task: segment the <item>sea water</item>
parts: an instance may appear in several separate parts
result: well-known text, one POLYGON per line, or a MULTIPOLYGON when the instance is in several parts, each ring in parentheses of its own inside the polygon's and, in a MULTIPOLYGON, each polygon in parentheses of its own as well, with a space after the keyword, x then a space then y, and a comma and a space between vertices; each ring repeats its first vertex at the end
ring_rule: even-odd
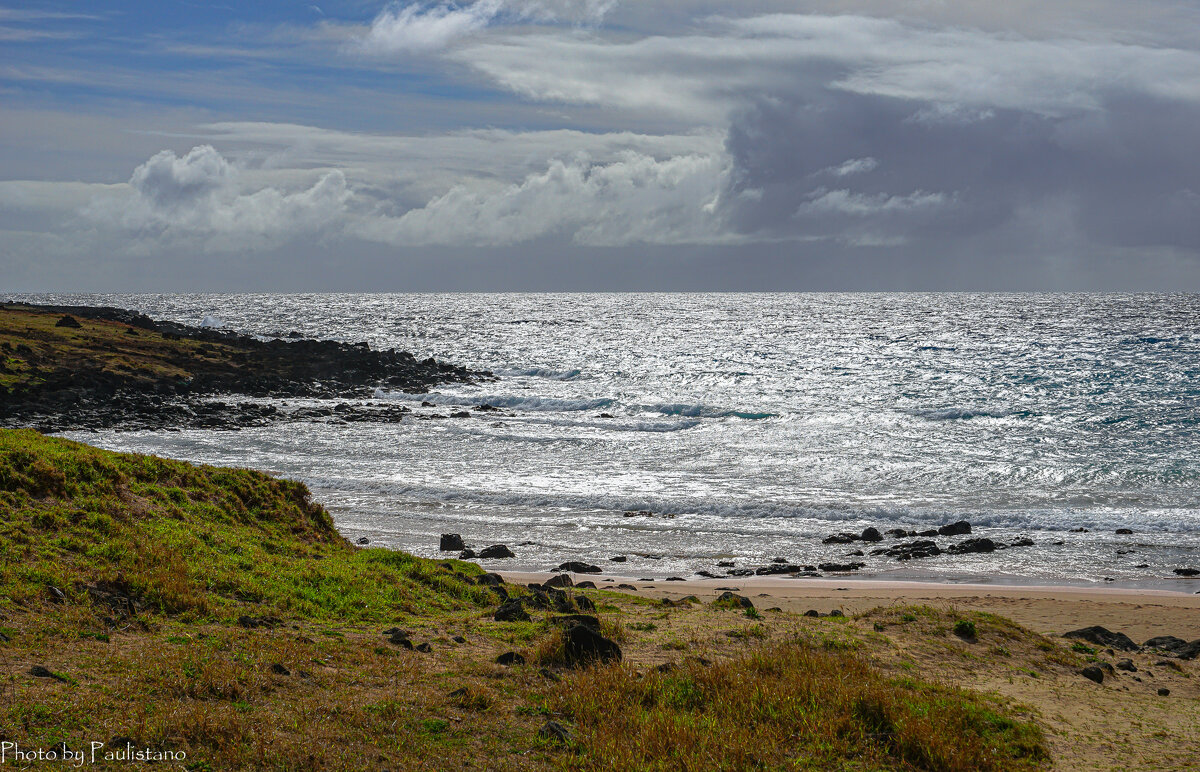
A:
POLYGON ((498 381, 440 387, 425 396, 379 390, 370 401, 406 404, 417 414, 445 414, 487 403, 504 412, 386 424, 284 423, 242 431, 88 432, 69 436, 104 447, 265 470, 307 482, 346 536, 434 557, 440 532, 460 532, 470 545, 509 544, 518 558, 488 565, 544 571, 570 558, 597 563, 607 572, 636 577, 688 576, 723 559, 754 567, 779 556, 798 564, 840 560, 859 545, 824 545, 825 535, 870 527, 920 530, 962 519, 998 543, 1029 536, 1036 546, 914 561, 867 555, 861 576, 961 581, 1172 582, 1181 589, 1200 589, 1174 577, 1173 568, 1200 565, 1200 295, 1064 294, 404 294, 38 295, 32 301, 120 306, 184 323, 218 325, 271 338, 293 333, 400 349, 495 373, 498 381))

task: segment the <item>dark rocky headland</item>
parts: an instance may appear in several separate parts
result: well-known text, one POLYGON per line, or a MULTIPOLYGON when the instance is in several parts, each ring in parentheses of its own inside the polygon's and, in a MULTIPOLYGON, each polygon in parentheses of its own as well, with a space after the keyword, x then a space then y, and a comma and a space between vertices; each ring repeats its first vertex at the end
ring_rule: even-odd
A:
POLYGON ((409 409, 396 405, 342 403, 334 406, 285 406, 236 399, 268 397, 361 400, 371 397, 376 387, 421 394, 439 383, 469 382, 494 376, 396 350, 374 351, 366 344, 297 338, 265 340, 232 332, 156 320, 134 311, 107 307, 0 304, 0 427, 34 427, 47 432, 86 429, 240 428, 281 420, 399 421, 409 409))

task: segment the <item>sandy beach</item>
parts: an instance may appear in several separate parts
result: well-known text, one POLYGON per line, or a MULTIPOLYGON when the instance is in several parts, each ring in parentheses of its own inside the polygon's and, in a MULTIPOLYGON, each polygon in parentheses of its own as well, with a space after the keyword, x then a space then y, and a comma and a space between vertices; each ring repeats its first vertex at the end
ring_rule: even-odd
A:
MULTIPOLYGON (((1155 636, 1172 635, 1189 640, 1200 638, 1200 599, 1193 581, 1179 581, 1180 590, 1064 586, 976 585, 844 579, 822 580, 756 577, 735 581, 730 578, 675 582, 652 582, 579 574, 574 581, 594 581, 600 588, 632 585, 631 595, 657 599, 697 596, 703 604, 681 604, 668 616, 660 602, 645 606, 644 616, 660 626, 659 637, 672 635, 694 646, 719 647, 730 620, 713 616, 709 602, 724 590, 735 588, 763 613, 775 608, 795 614, 761 613, 769 637, 789 638, 828 634, 827 620, 797 616, 811 609, 825 614, 836 608, 849 616, 840 630, 860 641, 858 650, 885 672, 903 678, 915 673, 937 682, 998 696, 1044 725, 1057 770, 1179 770, 1200 768, 1200 689, 1195 662, 1167 658, 1151 648, 1131 653, 1057 638, 1066 632, 1096 625, 1127 635, 1139 645, 1155 636), (938 627, 977 611, 991 613, 1015 622, 1038 636, 1005 629, 1005 621, 976 641, 958 639, 938 627), (1102 684, 1093 683, 1078 672, 1087 659, 1108 668, 1102 684), (908 626, 902 620, 927 618, 938 622, 908 626), (914 616, 907 607, 927 607, 914 616), (1066 661, 1076 651, 1077 662, 1066 661)), ((634 665, 655 665, 669 658, 665 652, 643 647, 626 657, 634 665)), ((551 574, 506 573, 511 582, 544 582, 551 574)))
MULTIPOLYGON (((1200 580, 1181 580, 1179 590, 1033 585, 999 585, 835 579, 783 579, 776 577, 728 578, 649 582, 623 577, 575 574, 574 581, 592 581, 601 589, 610 589, 621 583, 638 588, 628 592, 649 597, 678 599, 692 594, 706 601, 731 588, 753 599, 758 608, 780 607, 783 611, 802 613, 812 608, 824 614, 836 608, 848 614, 862 613, 878 607, 905 605, 927 605, 982 611, 1003 615, 1042 635, 1055 635, 1096 624, 1123 633, 1139 643, 1158 635, 1173 635, 1191 641, 1200 636, 1200 580)), ((523 584, 546 581, 553 573, 500 572, 509 581, 523 584)))

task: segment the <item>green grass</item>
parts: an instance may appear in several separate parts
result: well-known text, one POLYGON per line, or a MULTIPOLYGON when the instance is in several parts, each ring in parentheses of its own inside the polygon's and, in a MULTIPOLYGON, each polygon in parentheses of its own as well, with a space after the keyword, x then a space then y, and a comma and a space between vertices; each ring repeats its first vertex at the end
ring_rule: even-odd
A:
POLYGON ((473 564, 451 561, 449 566, 384 549, 357 549, 338 535, 326 510, 310 501, 306 486, 253 471, 199 466, 148 456, 112 453, 27 430, 0 432, 0 612, 50 603, 54 587, 64 592, 68 605, 89 605, 88 587, 117 588, 149 610, 192 620, 230 620, 242 615, 270 615, 320 621, 367 624, 401 622, 438 612, 470 610, 493 600, 489 592, 469 580, 482 571, 473 564))
MULTIPOLYGON (((891 679, 871 664, 849 618, 821 619, 783 634, 781 615, 731 614, 705 606, 662 613, 651 601, 603 592, 601 630, 627 649, 626 663, 541 675, 541 668, 564 665, 562 632, 539 611, 531 622, 497 623, 488 619, 498 597, 473 582, 478 566, 350 545, 302 484, 247 470, 200 466, 148 456, 113 453, 27 430, 0 432, 0 615, 7 703, 0 707, 0 736, 47 747, 64 738, 131 736, 156 748, 186 748, 194 768, 423 769, 464 761, 488 769, 1020 769, 1042 764, 1046 753, 1039 729, 1012 719, 988 699, 909 678, 891 679), (536 737, 548 717, 569 722, 576 739, 565 748, 536 737), (391 625, 407 630, 415 643, 433 641, 430 654, 400 650, 380 635, 391 625), (686 652, 683 662, 669 673, 632 665, 639 650, 660 662, 664 652, 686 652), (521 649, 531 665, 504 669, 493 662, 498 652, 521 649), (42 662, 65 681, 28 677, 29 662, 42 662), (133 615, 105 601, 114 592, 140 604, 133 615), (688 614, 712 615, 706 628, 675 627, 688 614), (243 628, 242 617, 279 618, 267 627, 243 628), (469 644, 450 644, 456 631, 469 636, 469 644)), ((919 607, 889 612, 892 625, 904 614, 933 629, 948 629, 945 612, 919 607)), ((1019 633, 1003 620, 974 616, 981 633, 996 638, 1019 633)))

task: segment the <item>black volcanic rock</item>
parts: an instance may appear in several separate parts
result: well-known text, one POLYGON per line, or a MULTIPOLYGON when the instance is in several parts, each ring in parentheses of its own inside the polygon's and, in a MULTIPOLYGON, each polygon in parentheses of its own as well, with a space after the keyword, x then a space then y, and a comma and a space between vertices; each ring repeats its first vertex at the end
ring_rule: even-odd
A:
POLYGON ((820 563, 818 567, 820 571, 836 573, 852 572, 864 567, 867 564, 860 562, 845 563, 847 564, 829 563, 820 563))
MULTIPOLYGON (((125 369, 107 367, 103 359, 84 353, 70 360, 53 350, 38 352, 21 343, 13 351, 38 368, 39 380, 0 390, 0 427, 34 426, 43 431, 110 428, 154 430, 177 428, 231 429, 260 426, 280 420, 315 420, 314 408, 277 409, 274 405, 247 402, 215 403, 208 398, 221 394, 255 397, 370 398, 377 388, 420 393, 439 383, 493 379, 491 373, 475 372, 429 359, 419 361, 409 352, 371 350, 368 345, 316 340, 266 340, 236 333, 155 320, 134 311, 107 307, 2 304, 0 311, 64 315, 56 324, 71 328, 72 322, 90 334, 92 327, 83 328, 79 320, 119 324, 138 333, 122 345, 133 364, 125 369), (199 345, 178 345, 185 340, 199 345)), ((339 419, 398 421, 411 411, 401 405, 359 405, 348 405, 339 419)))
POLYGON ((568 561, 559 565, 555 570, 576 573, 601 573, 602 569, 600 567, 579 561, 568 561))
POLYGON ((888 555, 901 560, 909 560, 936 556, 941 554, 941 550, 936 543, 930 540, 917 540, 896 545, 879 553, 888 555))
POLYGON ((949 546, 945 551, 951 554, 986 553, 993 552, 997 549, 997 545, 989 538, 984 537, 968 539, 961 543, 949 546))
POLYGON ((440 551, 462 551, 467 548, 460 534, 453 533, 448 534, 441 534, 439 547, 440 551))
POLYGON ((1090 626, 1062 634, 1064 638, 1084 640, 1099 646, 1126 651, 1138 651, 1140 647, 1124 634, 1111 631, 1101 626, 1090 626))
POLYGON ((966 535, 972 533, 970 523, 966 521, 961 520, 954 523, 942 526, 937 529, 938 534, 943 536, 966 535))
POLYGON ((479 559, 503 559, 515 557, 515 554, 505 545, 494 545, 483 548, 478 554, 479 559))

